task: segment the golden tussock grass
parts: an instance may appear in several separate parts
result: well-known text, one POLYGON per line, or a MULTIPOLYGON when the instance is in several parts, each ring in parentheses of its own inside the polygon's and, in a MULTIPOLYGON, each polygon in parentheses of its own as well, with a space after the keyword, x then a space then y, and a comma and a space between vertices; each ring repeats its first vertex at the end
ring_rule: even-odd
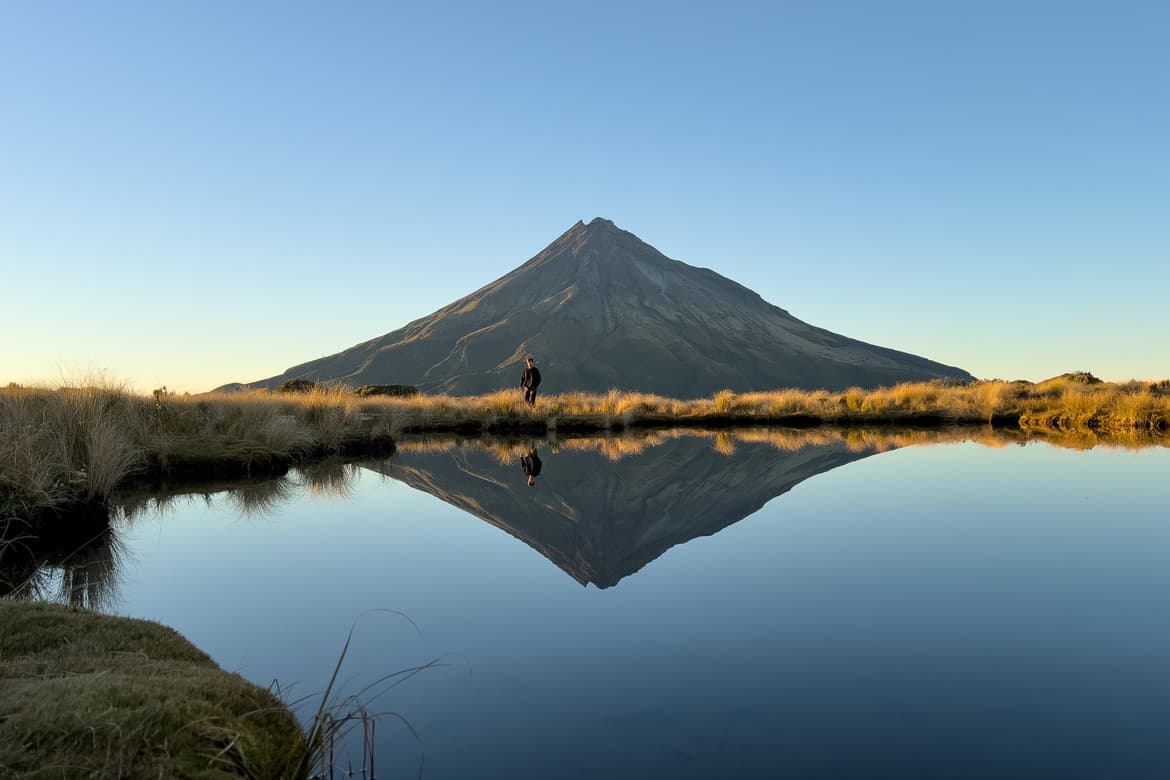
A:
MULTIPOLYGON (((841 392, 792 390, 740 393, 725 389, 708 398, 680 400, 639 392, 569 393, 541 397, 531 408, 514 389, 477 396, 360 396, 345 387, 317 387, 305 393, 251 392, 180 397, 162 389, 144 397, 104 380, 56 390, 10 386, 0 390, 0 511, 9 513, 76 500, 101 499, 137 471, 162 473, 194 464, 233 463, 243 469, 334 454, 353 447, 400 440, 403 433, 462 430, 472 434, 518 432, 618 431, 642 427, 766 426, 827 424, 853 428, 876 425, 935 426, 980 424, 1065 435, 1074 430, 1097 439, 1140 432, 1159 437, 1170 429, 1170 382, 1108 384, 1080 372, 1039 383, 984 381, 962 386, 915 382, 877 389, 850 388, 841 392)), ((653 439, 606 445, 617 455, 627 448, 653 446, 653 439)), ((713 447, 733 453, 739 434, 715 440, 713 447)), ((898 446, 853 432, 861 447, 898 446)), ((775 437, 778 447, 799 447, 788 433, 775 437)))

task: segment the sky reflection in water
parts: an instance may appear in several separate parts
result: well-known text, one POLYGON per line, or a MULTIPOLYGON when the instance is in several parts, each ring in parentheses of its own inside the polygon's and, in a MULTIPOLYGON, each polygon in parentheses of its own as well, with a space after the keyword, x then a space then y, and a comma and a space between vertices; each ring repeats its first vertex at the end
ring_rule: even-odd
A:
MULTIPOLYGON (((225 493, 135 513, 120 530, 122 561, 112 611, 171 624, 229 669, 265 685, 275 678, 306 694, 324 685, 353 621, 359 622, 345 674, 351 691, 390 671, 442 657, 446 664, 392 690, 373 705, 408 717, 426 748, 425 777, 1006 777, 1170 777, 1170 606, 1168 448, 1066 450, 1037 443, 993 448, 970 442, 911 447, 880 453, 835 442, 783 450, 772 443, 679 436, 616 460, 596 447, 539 445, 544 470, 529 489, 516 452, 447 445, 402 452, 374 468, 349 468, 346 481, 318 475, 316 492, 292 484, 260 514, 241 516, 241 501, 225 493), (397 476, 477 510, 477 516, 379 472, 397 476), (376 608, 400 610, 414 622, 383 613, 362 614, 376 608)), ((389 718, 380 727, 379 776, 416 775, 421 748, 389 718)))

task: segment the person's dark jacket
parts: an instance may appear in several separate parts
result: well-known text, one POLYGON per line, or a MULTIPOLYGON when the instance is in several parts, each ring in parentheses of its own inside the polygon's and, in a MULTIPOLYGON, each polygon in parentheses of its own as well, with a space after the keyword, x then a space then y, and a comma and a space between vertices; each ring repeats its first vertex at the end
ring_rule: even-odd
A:
POLYGON ((523 372, 520 386, 527 388, 537 388, 541 382, 541 375, 539 370, 534 366, 530 368, 526 367, 523 372))

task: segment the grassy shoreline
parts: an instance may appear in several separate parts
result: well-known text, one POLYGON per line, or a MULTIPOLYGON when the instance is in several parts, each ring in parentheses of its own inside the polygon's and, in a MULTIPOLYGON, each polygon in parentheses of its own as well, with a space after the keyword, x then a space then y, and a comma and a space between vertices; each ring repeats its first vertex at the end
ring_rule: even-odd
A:
MULTIPOLYGON (((0 598, 0 687, 5 693, 0 711, 0 777, 150 780, 157 778, 292 780, 374 773, 374 749, 365 744, 354 766, 347 737, 352 730, 367 737, 377 714, 368 712, 359 696, 336 695, 334 686, 352 640, 352 629, 324 692, 289 701, 276 681, 267 689, 223 668, 174 629, 149 620, 107 615, 69 605, 0 598), (314 708, 303 726, 296 712, 309 705, 314 708)), ((404 680, 439 663, 434 661, 387 675, 373 685, 404 680)))
POLYGON ((567 393, 540 398, 535 407, 528 407, 515 389, 481 396, 363 396, 348 389, 315 387, 304 393, 254 392, 181 396, 160 390, 146 397, 109 384, 56 390, 10 386, 0 390, 0 519, 58 514, 88 504, 104 504, 115 489, 133 483, 158 484, 185 477, 279 475, 294 466, 338 455, 385 455, 403 434, 452 432, 465 435, 603 432, 670 427, 716 428, 737 426, 848 427, 880 425, 934 427, 972 424, 1034 432, 1084 431, 1106 436, 1141 431, 1157 436, 1170 434, 1170 382, 1103 383, 1081 372, 1038 383, 985 381, 962 385, 920 383, 868 390, 854 388, 839 392, 786 390, 739 394, 724 390, 707 399, 680 400, 640 393, 614 391, 604 394, 567 393))
POLYGON ((0 775, 27 777, 153 778, 158 777, 220 778, 240 777, 244 766, 257 770, 254 776, 291 777, 310 745, 295 716, 275 694, 223 669, 174 630, 150 621, 108 616, 61 605, 0 600, 0 681, 5 691, 5 704, 0 723, 0 775))

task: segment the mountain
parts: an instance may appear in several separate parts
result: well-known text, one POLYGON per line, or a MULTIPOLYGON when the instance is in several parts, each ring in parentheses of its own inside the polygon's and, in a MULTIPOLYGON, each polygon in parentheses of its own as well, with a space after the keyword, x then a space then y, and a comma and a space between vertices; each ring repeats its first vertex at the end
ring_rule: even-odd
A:
POLYGON ((729 455, 715 451, 710 437, 682 436, 613 461, 595 450, 578 450, 565 445, 555 454, 545 445, 537 448, 544 465, 534 487, 529 487, 518 459, 508 463, 486 448, 470 442, 451 451, 427 452, 400 451, 388 460, 364 466, 432 495, 511 534, 546 557, 580 584, 608 588, 673 548, 699 536, 710 536, 759 510, 765 503, 810 477, 876 453, 876 449, 851 450, 843 440, 785 451, 763 443, 738 443, 729 455))
POLYGON ((673 260, 608 220, 577 223, 536 256, 498 280, 403 328, 329 356, 295 366, 277 376, 251 383, 250 387, 274 387, 287 380, 338 381, 355 386, 369 384, 414 384, 425 392, 476 394, 517 386, 525 353, 533 353, 543 373, 543 392, 634 390, 681 398, 705 397, 725 388, 741 392, 787 387, 837 389, 853 386, 869 387, 940 378, 971 380, 967 372, 913 355, 861 342, 809 325, 762 299, 758 294, 710 270, 673 260))

